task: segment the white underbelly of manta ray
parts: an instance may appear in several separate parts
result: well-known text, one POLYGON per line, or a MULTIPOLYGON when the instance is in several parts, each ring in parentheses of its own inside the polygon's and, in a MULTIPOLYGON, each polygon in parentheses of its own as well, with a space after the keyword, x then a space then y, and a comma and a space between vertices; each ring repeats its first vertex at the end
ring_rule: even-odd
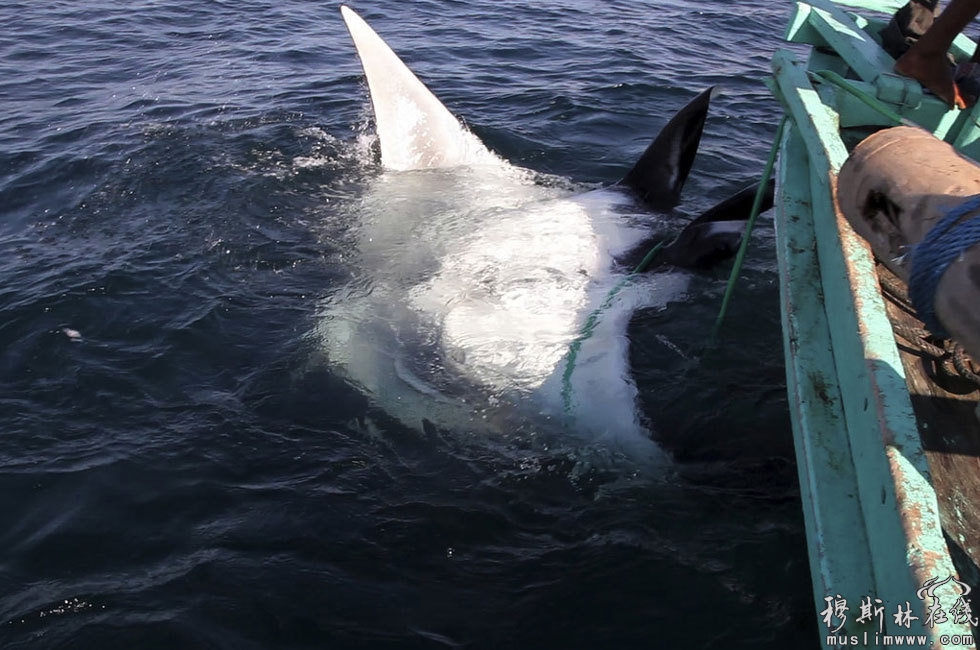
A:
POLYGON ((614 258, 641 242, 645 231, 617 223, 623 216, 614 210, 626 199, 617 192, 600 190, 576 197, 545 201, 496 215, 456 244, 441 261, 440 268, 432 279, 411 291, 412 305, 427 313, 440 314, 443 347, 457 367, 481 383, 499 390, 516 389, 526 391, 537 389, 558 369, 590 312, 622 276, 614 271, 614 258))
MULTIPOLYGON (((342 12, 363 64, 373 105, 384 173, 378 177, 361 205, 359 249, 371 290, 328 304, 323 333, 332 361, 396 417, 416 426, 449 400, 433 385, 432 369, 487 390, 490 405, 507 396, 531 404, 535 412, 572 415, 577 426, 609 432, 644 432, 635 409, 636 389, 628 373, 626 331, 630 313, 638 306, 664 304, 684 290, 688 276, 682 271, 638 277, 628 284, 616 258, 639 245, 651 230, 663 230, 657 216, 675 206, 699 144, 711 92, 703 92, 676 115, 617 186, 568 197, 534 182, 534 174, 514 168, 493 155, 446 109, 363 20, 346 6, 342 12), (439 360, 418 364, 418 351, 438 350, 439 360), (587 320, 599 310, 603 316, 582 336, 587 320), (425 400, 432 409, 414 407, 425 400), (423 368, 424 379, 411 368, 423 368)), ((463 399, 462 411, 474 403, 463 399)))

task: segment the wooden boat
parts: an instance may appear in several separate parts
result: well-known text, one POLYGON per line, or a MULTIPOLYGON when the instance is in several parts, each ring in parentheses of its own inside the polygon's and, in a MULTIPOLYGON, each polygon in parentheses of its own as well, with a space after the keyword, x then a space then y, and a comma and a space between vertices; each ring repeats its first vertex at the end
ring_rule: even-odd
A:
MULTIPOLYGON (((912 314, 880 288, 886 273, 836 208, 836 177, 852 146, 878 129, 894 126, 888 110, 927 129, 973 159, 980 159, 980 108, 953 112, 916 82, 892 73, 893 59, 881 49, 876 34, 903 2, 810 0, 796 3, 785 38, 790 42, 810 45, 809 51, 780 49, 773 57, 771 88, 786 110, 786 123, 778 144, 776 224, 787 377, 821 644, 825 647, 907 645, 953 648, 977 644, 969 621, 980 614, 980 426, 975 410, 980 392, 948 393, 930 379, 929 364, 915 344, 896 334, 915 322, 912 314), (969 615, 951 613, 960 601, 973 606, 969 615)), ((956 59, 968 58, 975 46, 962 36, 953 46, 956 59)))

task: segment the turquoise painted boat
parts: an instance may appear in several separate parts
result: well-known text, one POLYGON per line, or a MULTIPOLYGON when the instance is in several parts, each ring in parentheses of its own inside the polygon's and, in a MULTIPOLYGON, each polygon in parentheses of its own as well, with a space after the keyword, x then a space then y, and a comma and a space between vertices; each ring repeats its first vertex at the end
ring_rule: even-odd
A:
MULTIPOLYGON (((777 51, 773 58, 771 88, 785 109, 786 122, 778 143, 776 223, 786 366, 820 640, 823 647, 905 645, 949 649, 977 645, 969 621, 980 613, 980 427, 974 411, 980 393, 951 394, 930 382, 921 354, 897 334, 902 320, 912 318, 882 291, 879 279, 886 273, 835 207, 836 176, 854 144, 879 129, 895 125, 888 110, 934 133, 973 159, 980 159, 980 108, 953 112, 916 82, 892 73, 893 59, 881 49, 876 34, 902 2, 813 0, 796 3, 785 38, 792 43, 810 45, 777 51)), ((975 45, 963 36, 954 43, 955 58, 968 58, 975 45)))

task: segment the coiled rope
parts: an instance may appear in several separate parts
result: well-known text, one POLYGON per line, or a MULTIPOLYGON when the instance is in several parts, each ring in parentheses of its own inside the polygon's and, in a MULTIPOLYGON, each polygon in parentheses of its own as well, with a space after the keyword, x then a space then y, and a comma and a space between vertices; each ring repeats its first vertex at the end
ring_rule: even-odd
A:
MULTIPOLYGON (((912 265, 909 283, 908 296, 883 282, 882 284, 892 295, 911 307, 930 331, 893 324, 897 334, 908 341, 917 345, 922 352, 933 357, 938 367, 952 378, 948 365, 961 377, 980 387, 980 375, 974 371, 962 346, 948 339, 937 341, 938 345, 929 342, 947 336, 935 315, 934 305, 935 291, 943 274, 951 262, 969 247, 980 242, 980 220, 975 216, 957 225, 957 221, 971 212, 980 208, 980 194, 969 199, 947 213, 912 251, 912 265)), ((852 95, 877 112, 896 124, 918 126, 902 117, 876 98, 855 87, 838 74, 831 71, 809 72, 810 77, 831 83, 852 95)))
MULTIPOLYGON (((974 368, 974 363, 961 345, 950 339, 941 339, 922 327, 905 323, 900 319, 892 319, 893 332, 910 344, 908 349, 922 357, 931 361, 933 379, 947 391, 965 393, 980 389, 980 375, 974 368), (961 382, 965 380, 970 386, 966 389, 961 389, 950 382, 961 382)), ((908 296, 906 285, 895 279, 891 272, 879 264, 878 273, 879 282, 885 296, 907 314, 914 314, 915 310, 908 296)))
POLYGON ((935 293, 941 279, 951 263, 969 248, 980 243, 980 219, 969 214, 980 209, 980 195, 975 195, 949 210, 926 235, 921 242, 912 248, 909 282, 909 296, 918 316, 933 334, 943 337, 949 336, 935 314, 935 293))

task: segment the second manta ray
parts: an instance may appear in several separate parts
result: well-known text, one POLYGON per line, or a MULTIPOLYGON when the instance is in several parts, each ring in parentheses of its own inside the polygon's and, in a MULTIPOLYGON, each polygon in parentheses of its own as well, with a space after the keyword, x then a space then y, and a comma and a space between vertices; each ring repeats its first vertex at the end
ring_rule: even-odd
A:
POLYGON ((372 180, 356 208, 357 268, 350 288, 325 303, 321 333, 330 362, 386 412, 413 427, 503 431, 555 422, 567 430, 653 447, 635 404, 636 388, 629 371, 626 329, 631 314, 639 308, 664 305, 684 292, 690 274, 679 267, 702 267, 730 256, 737 249, 756 188, 747 188, 694 220, 654 258, 657 272, 639 275, 624 283, 635 261, 650 247, 650 232, 665 231, 665 216, 676 203, 697 151, 712 91, 704 91, 674 116, 619 184, 572 196, 497 157, 460 123, 354 11, 342 6, 342 13, 362 62, 373 105, 383 173, 372 180))

